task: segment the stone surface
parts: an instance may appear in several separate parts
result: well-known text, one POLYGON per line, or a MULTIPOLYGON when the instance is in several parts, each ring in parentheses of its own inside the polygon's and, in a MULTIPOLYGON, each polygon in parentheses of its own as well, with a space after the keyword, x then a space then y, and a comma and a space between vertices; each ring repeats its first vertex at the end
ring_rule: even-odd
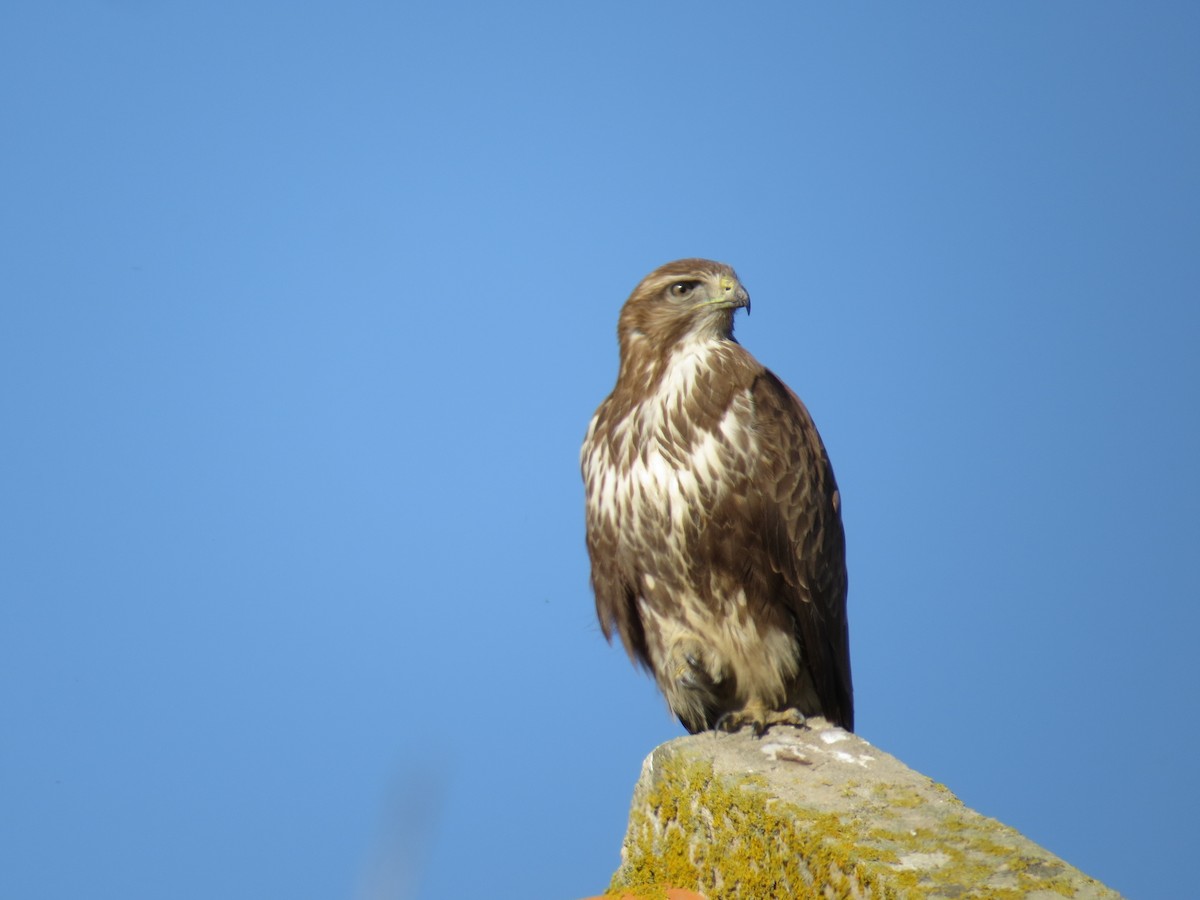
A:
POLYGON ((1120 896, 1011 829, 968 808, 948 790, 852 734, 815 719, 807 729, 775 727, 760 739, 745 731, 732 735, 711 732, 667 742, 646 759, 635 791, 622 861, 607 895, 663 898, 667 888, 694 890, 710 900, 730 898, 1012 898, 1096 900, 1120 896))

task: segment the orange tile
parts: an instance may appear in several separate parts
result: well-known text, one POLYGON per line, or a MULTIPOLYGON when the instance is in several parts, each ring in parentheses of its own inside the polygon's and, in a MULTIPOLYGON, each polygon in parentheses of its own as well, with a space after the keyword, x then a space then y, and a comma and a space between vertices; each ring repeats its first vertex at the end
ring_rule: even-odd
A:
MULTIPOLYGON (((665 891, 668 900, 708 900, 703 895, 689 890, 677 888, 667 888, 665 891)), ((645 900, 642 897, 630 894, 623 894, 618 900, 645 900)), ((595 896, 582 899, 584 900, 613 900, 612 896, 597 895, 595 896)))

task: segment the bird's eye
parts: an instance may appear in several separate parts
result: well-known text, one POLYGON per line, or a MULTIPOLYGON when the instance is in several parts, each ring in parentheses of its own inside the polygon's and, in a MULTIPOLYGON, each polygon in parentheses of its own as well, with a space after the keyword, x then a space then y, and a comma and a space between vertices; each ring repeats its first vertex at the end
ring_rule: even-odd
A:
POLYGON ((680 298, 685 297, 692 293, 697 286, 699 282, 691 281, 684 281, 673 284, 670 289, 672 296, 680 298))

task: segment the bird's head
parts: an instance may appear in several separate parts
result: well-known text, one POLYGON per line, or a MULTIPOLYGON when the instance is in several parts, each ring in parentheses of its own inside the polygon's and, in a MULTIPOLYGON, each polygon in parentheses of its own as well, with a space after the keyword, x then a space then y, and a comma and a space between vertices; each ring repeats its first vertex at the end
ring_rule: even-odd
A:
POLYGON ((627 300, 621 312, 618 329, 623 353, 646 341, 651 348, 662 349, 683 341, 728 338, 732 336, 734 312, 741 307, 750 310, 750 297, 729 265, 709 260, 692 258, 675 261, 658 268, 643 279, 627 300))

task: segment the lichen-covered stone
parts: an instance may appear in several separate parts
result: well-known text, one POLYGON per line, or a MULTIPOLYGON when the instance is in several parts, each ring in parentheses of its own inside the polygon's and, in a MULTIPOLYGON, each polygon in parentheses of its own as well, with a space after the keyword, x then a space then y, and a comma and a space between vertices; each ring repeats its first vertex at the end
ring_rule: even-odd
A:
POLYGON ((711 900, 798 898, 882 900, 888 898, 968 898, 1110 900, 1119 896, 1006 826, 965 807, 951 792, 855 736, 815 719, 810 729, 774 728, 766 735, 705 733, 672 741, 657 748, 646 760, 635 793, 620 866, 609 893, 662 898, 666 886, 692 888, 711 900))

